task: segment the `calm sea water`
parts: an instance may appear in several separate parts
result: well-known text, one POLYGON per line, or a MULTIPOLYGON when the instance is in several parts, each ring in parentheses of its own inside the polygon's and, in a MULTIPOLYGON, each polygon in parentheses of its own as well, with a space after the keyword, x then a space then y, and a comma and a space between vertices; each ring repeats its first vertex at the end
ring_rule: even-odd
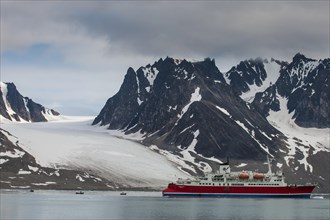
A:
POLYGON ((215 219, 251 219, 255 220, 262 219, 297 219, 301 220, 306 219, 329 219, 330 202, 329 198, 321 199, 250 199, 246 198, 242 199, 234 198, 162 198, 160 192, 128 192, 126 196, 120 196, 118 192, 93 192, 87 191, 82 195, 76 195, 74 191, 39 191, 31 192, 22 190, 14 191, 0 190, 1 202, 1 219, 22 219, 26 220, 49 219, 119 219, 127 220, 134 219, 159 219, 163 220, 184 219, 196 219, 200 220, 215 219))

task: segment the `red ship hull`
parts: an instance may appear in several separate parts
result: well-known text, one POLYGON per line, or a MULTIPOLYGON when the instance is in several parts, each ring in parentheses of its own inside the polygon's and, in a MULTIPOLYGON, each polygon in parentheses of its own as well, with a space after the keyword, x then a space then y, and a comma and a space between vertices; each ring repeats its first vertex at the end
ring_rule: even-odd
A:
POLYGON ((278 187, 270 186, 216 186, 199 186, 189 185, 191 186, 183 185, 178 185, 171 182, 163 192, 163 196, 169 196, 173 197, 182 196, 208 196, 231 197, 279 197, 310 198, 312 192, 315 186, 277 186, 278 187))

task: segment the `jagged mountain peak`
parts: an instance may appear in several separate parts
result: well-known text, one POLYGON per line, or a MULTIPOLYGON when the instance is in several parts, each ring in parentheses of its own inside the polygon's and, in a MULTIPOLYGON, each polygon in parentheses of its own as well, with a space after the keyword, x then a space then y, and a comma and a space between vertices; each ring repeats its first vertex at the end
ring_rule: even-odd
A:
MULTIPOLYGON (((128 134, 137 133, 143 135, 143 143, 147 145, 157 144, 160 148, 169 150, 183 156, 184 160, 189 160, 191 154, 202 155, 208 157, 212 154, 222 158, 227 152, 230 156, 239 158, 250 153, 244 149, 244 143, 249 143, 245 148, 250 148, 254 158, 260 159, 265 157, 264 154, 275 154, 274 148, 265 146, 273 145, 269 141, 279 135, 278 131, 268 124, 266 120, 258 113, 249 110, 250 106, 237 96, 231 87, 227 85, 223 76, 216 66, 214 60, 207 58, 203 61, 193 62, 183 60, 179 63, 170 58, 137 69, 135 80, 131 72, 131 80, 126 80, 126 75, 122 88, 127 88, 125 92, 121 90, 115 96, 111 97, 95 119, 93 124, 107 125, 110 129, 119 129, 128 134), (259 130, 266 130, 275 137, 265 137, 259 130), (230 147, 231 143, 235 143, 235 148, 230 147), (240 149, 245 153, 239 154, 240 149), (154 76, 152 83, 150 77, 154 76), (240 139, 236 139, 239 133, 240 139)), ((199 163, 189 161, 196 164, 198 171, 199 163)))
MULTIPOLYGON (((279 131, 275 121, 268 122, 270 112, 282 112, 275 116, 281 120, 286 111, 297 119, 302 117, 307 118, 301 111, 313 105, 307 100, 308 106, 300 105, 306 102, 297 98, 311 96, 314 103, 323 102, 323 107, 311 107, 322 111, 307 119, 313 123, 320 120, 315 115, 319 114, 323 116, 327 107, 324 90, 320 82, 326 80, 329 75, 328 61, 323 60, 315 73, 315 81, 310 81, 312 87, 304 92, 305 87, 297 88, 288 87, 295 80, 291 71, 297 67, 299 71, 310 62, 316 62, 305 59, 299 63, 287 62, 274 59, 263 59, 259 58, 242 61, 225 74, 221 73, 216 66, 214 60, 208 59, 202 61, 192 62, 168 57, 129 73, 131 80, 124 80, 122 87, 127 89, 121 90, 114 96, 109 99, 92 124, 106 125, 110 129, 120 130, 131 137, 139 136, 138 141, 164 155, 179 164, 182 170, 192 174, 212 171, 217 163, 228 156, 234 159, 263 160, 268 155, 278 160, 277 167, 282 166, 294 173, 293 168, 302 167, 306 170, 311 166, 306 159, 319 157, 318 151, 323 152, 324 148, 316 146, 307 138, 298 143, 299 135, 286 136, 288 130, 283 130, 284 134, 279 131), (284 96, 280 91, 285 88, 295 96, 284 96), (307 152, 314 151, 317 152, 309 157, 307 152), (242 89, 240 82, 247 87, 246 91, 242 89), (288 84, 283 83, 283 75, 285 80, 288 84), (300 151, 304 153, 298 155, 300 151), (322 97, 319 101, 318 96, 322 97)), ((303 126, 305 122, 296 124, 303 126)), ((308 74, 307 79, 312 75, 308 74)))
POLYGON ((269 89, 262 92, 262 94, 256 95, 253 104, 267 117, 270 111, 278 112, 279 111, 287 111, 287 114, 293 113, 291 117, 299 126, 306 127, 313 127, 322 128, 330 126, 330 121, 328 115, 328 101, 330 98, 329 90, 330 70, 330 59, 318 60, 307 58, 303 54, 297 53, 291 62, 282 66, 279 77, 275 84, 275 87, 269 91, 269 89), (287 105, 280 108, 280 99, 285 98, 287 105))
POLYGON ((237 66, 232 67, 225 75, 226 82, 234 89, 235 93, 243 99, 248 102, 252 102, 254 97, 256 93, 264 91, 268 87, 276 82, 280 74, 280 70, 284 64, 277 60, 273 59, 263 59, 259 57, 259 58, 245 60, 240 62, 237 66))
POLYGON ((1 97, 0 98, 0 117, 6 120, 20 122, 38 122, 52 120, 57 116, 60 114, 52 109, 46 108, 40 104, 36 103, 28 97, 23 97, 19 92, 16 87, 14 83, 10 83, 0 82, 0 89, 1 87, 0 93, 1 97))
POLYGON ((298 54, 295 54, 292 60, 292 62, 299 62, 303 61, 306 62, 311 61, 315 61, 314 59, 308 58, 304 55, 300 53, 296 53, 298 54))

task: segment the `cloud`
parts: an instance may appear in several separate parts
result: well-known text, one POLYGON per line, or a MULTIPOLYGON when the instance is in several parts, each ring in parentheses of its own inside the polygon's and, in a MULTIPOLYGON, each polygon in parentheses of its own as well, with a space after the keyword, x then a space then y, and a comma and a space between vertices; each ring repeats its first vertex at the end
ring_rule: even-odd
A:
POLYGON ((149 2, 145 4, 131 2, 127 3, 114 2, 101 4, 96 17, 91 19, 92 15, 75 15, 76 22, 92 35, 99 34, 107 37, 110 45, 112 44, 114 49, 125 50, 151 56, 173 55, 184 56, 208 56, 217 57, 228 54, 235 55, 242 54, 246 57, 258 55, 276 55, 274 51, 280 55, 299 51, 323 57, 328 55, 328 48, 324 46, 329 44, 329 19, 328 2, 263 2, 257 1, 241 2, 188 2, 174 2, 149 2))
POLYGON ((27 1, 19 2, 1 1, 1 53, 2 59, 1 80, 15 81, 32 93, 43 100, 48 98, 32 90, 33 86, 40 87, 40 79, 49 92, 59 97, 49 103, 70 103, 66 100, 79 100, 83 104, 84 100, 96 100, 91 102, 86 101, 85 105, 101 105, 118 90, 128 67, 138 68, 166 56, 200 59, 207 57, 216 58, 219 69, 225 71, 242 60, 259 56, 290 60, 295 53, 300 52, 312 58, 322 58, 329 57, 329 1, 205 1, 177 1, 128 1, 27 1), (61 91, 70 91, 70 87, 78 91, 60 96, 61 91), (54 83, 60 79, 61 84, 54 83))
POLYGON ((328 2, 317 1, 313 2, 286 2, 278 1, 262 2, 258 1, 212 2, 117 2, 51 2, 3 3, 3 11, 4 29, 2 48, 7 49, 28 46, 39 42, 50 43, 66 48, 82 46, 88 49, 95 48, 97 54, 134 53, 138 55, 150 56, 179 55, 212 56, 216 57, 223 54, 245 54, 245 56, 252 56, 258 53, 267 53, 274 50, 286 53, 290 50, 305 50, 315 55, 323 56, 328 55, 328 50, 323 46, 329 44, 329 19, 328 2), (89 48, 88 44, 92 44, 89 48))

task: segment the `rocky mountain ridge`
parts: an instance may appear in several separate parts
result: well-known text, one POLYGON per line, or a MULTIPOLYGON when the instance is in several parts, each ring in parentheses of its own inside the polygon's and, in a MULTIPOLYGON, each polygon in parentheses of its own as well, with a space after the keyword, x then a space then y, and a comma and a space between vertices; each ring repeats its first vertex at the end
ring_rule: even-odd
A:
POLYGON ((60 115, 59 113, 52 109, 48 109, 40 104, 36 103, 31 99, 27 97, 23 97, 19 92, 16 87, 14 83, 6 83, 0 82, 0 117, 6 120, 18 122, 42 122, 50 120, 60 115))
POLYGON ((296 54, 291 63, 287 64, 281 66, 280 75, 274 85, 256 95, 253 104, 261 112, 266 116, 268 116, 270 110, 279 111, 279 101, 278 97, 282 97, 287 99, 287 108, 289 113, 294 113, 292 117, 297 125, 303 127, 330 128, 329 107, 330 94, 329 90, 330 72, 330 59, 318 60, 307 58, 301 54, 296 54))
MULTIPOLYGON (((135 71, 129 68, 119 92, 108 100, 98 116, 94 120, 93 125, 105 126, 110 129, 120 130, 128 134, 134 134, 139 136, 139 141, 166 156, 171 160, 182 165, 180 169, 193 175, 204 172, 215 171, 219 162, 227 157, 237 161, 265 161, 266 154, 273 158, 275 167, 284 169, 289 175, 289 181, 297 182, 307 180, 321 182, 321 189, 330 190, 326 186, 329 181, 329 172, 321 172, 312 167, 318 167, 315 158, 322 159, 322 163, 327 164, 329 152, 328 140, 326 136, 326 130, 321 130, 319 141, 310 141, 308 136, 300 137, 299 126, 329 128, 328 123, 320 123, 317 116, 307 118, 304 123, 299 117, 297 133, 287 132, 267 115, 267 109, 271 110, 270 114, 282 113, 294 120, 300 115, 304 115, 304 107, 290 103, 300 103, 299 98, 295 93, 296 89, 305 91, 303 85, 310 85, 317 97, 327 97, 329 70, 329 59, 318 61, 306 58, 302 54, 297 54, 290 63, 276 60, 257 59, 244 61, 226 73, 221 73, 215 65, 215 61, 208 58, 199 62, 192 62, 170 58, 161 59, 153 64, 142 67, 135 71), (262 93, 279 89, 283 92, 271 96, 263 95, 262 93), (313 86, 321 77, 325 85, 313 86), (290 115, 293 111, 301 113, 296 116, 290 115), (282 99, 289 100, 285 103, 279 104, 282 99), (310 62, 320 62, 316 65, 310 62), (316 82, 310 80, 317 78, 316 82), (275 101, 271 103, 272 97, 275 101)), ((320 117, 326 117, 323 108, 317 104, 313 115, 317 115, 321 111, 320 117)))

